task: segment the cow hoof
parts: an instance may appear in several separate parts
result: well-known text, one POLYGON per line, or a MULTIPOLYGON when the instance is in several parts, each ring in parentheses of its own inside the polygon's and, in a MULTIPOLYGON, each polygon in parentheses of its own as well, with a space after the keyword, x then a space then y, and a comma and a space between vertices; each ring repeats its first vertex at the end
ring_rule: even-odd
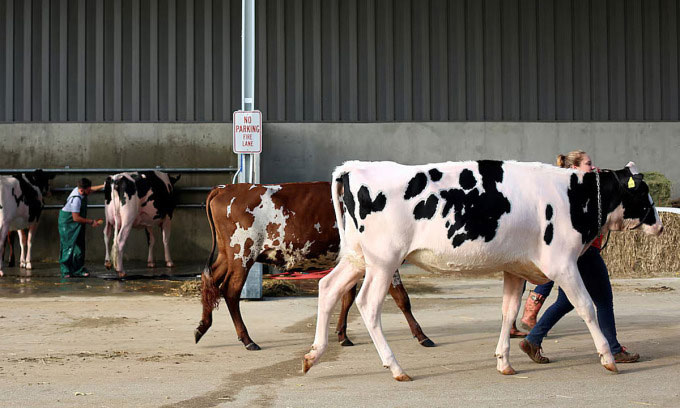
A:
POLYGON ((148 263, 147 264, 147 268, 153 268, 155 267, 155 263, 154 262, 150 262, 148 263))
POLYGON ((29 262, 25 264, 25 269, 30 269, 28 270, 32 269, 32 264, 29 262))
POLYGON ((619 372, 617 367, 615 363, 609 363, 603 365, 607 370, 614 373, 618 373, 619 372))
POLYGON ((428 338, 425 338, 425 339, 419 342, 423 347, 435 347, 436 345, 435 343, 428 338))
POLYGON ((393 378, 397 381, 401 382, 412 381, 412 378, 406 374, 404 373, 393 378))
POLYGON ((105 261, 104 265, 107 270, 110 270, 112 267, 112 263, 109 261, 105 261))
POLYGON ((174 268, 174 263, 172 262, 166 262, 166 267, 172 268, 173 266, 174 268))
POLYGON ((120 279, 124 279, 126 277, 126 273, 124 272, 122 272, 118 271, 117 274, 118 274, 118 278, 120 279))
POLYGON ((24 262, 20 262, 20 268, 26 268, 26 263, 24 262))
POLYGON ((308 354, 304 356, 302 364, 303 374, 306 374, 311 368, 314 364, 314 358, 313 358, 308 354))
POLYGON ((194 330, 195 342, 197 344, 204 334, 205 333, 200 332, 200 331, 198 328, 194 330))
POLYGON ((246 346, 246 350, 250 351, 254 351, 261 350, 259 345, 258 347, 258 345, 254 343, 251 343, 246 346))
POLYGON ((352 346, 354 345, 352 341, 347 338, 346 338, 341 342, 341 346, 345 347, 352 346))
POLYGON ((503 375, 515 375, 516 373, 516 372, 512 367, 508 367, 502 370, 499 370, 499 372, 503 375))

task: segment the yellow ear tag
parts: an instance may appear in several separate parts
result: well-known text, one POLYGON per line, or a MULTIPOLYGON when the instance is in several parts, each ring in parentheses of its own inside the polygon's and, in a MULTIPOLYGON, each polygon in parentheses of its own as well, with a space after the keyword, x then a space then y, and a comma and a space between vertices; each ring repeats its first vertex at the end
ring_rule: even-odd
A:
POLYGON ((628 188, 630 189, 635 188, 635 183, 632 177, 630 177, 628 181, 628 188))

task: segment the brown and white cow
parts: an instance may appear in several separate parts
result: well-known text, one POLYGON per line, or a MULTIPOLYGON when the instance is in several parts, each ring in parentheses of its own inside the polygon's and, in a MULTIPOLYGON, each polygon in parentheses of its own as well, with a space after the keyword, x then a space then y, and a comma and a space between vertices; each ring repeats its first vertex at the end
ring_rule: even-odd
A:
POLYGON ((55 175, 48 175, 39 169, 29 173, 23 173, 10 176, 0 176, 0 237, 2 237, 3 244, 0 248, 0 276, 4 275, 3 269, 4 241, 10 230, 17 230, 19 234, 21 251, 20 260, 20 268, 32 269, 31 258, 32 242, 44 204, 43 197, 49 192, 49 181, 55 175), (23 230, 27 228, 29 233, 23 230))
MULTIPOLYGON (((324 182, 307 183, 289 183, 274 185, 235 184, 214 188, 207 197, 206 209, 213 237, 213 247, 202 277, 202 293, 203 315, 199 325, 195 331, 195 342, 199 341, 212 324, 212 310, 218 306, 221 294, 225 299, 240 341, 250 350, 261 349, 250 337, 241 316, 239 303, 240 295, 250 269, 256 261, 274 266, 285 271, 298 271, 326 269, 336 265, 339 247, 339 237, 331 199, 330 183, 324 182), (217 249, 217 258, 213 261, 217 249)), ((396 270, 389 291, 406 318, 412 333, 424 347, 431 347, 435 344, 424 334, 411 312, 409 299, 396 270)), ((346 335, 347 314, 356 294, 356 285, 345 294, 337 328, 339 341, 345 346, 353 345, 346 335)))
POLYGON ((106 178, 105 186, 105 207, 106 225, 104 229, 104 238, 106 251, 105 265, 109 270, 112 265, 111 258, 119 277, 125 277, 123 266, 123 253, 126 241, 132 228, 142 228, 146 230, 149 248, 147 266, 151 268, 155 266, 153 255, 153 247, 155 240, 152 229, 156 224, 161 227, 163 239, 166 266, 170 267, 174 266, 170 256, 169 243, 171 221, 176 202, 174 192, 174 185, 180 177, 170 177, 168 174, 158 171, 120 173, 106 178), (113 245, 111 257, 109 251, 109 239, 113 231, 113 245))

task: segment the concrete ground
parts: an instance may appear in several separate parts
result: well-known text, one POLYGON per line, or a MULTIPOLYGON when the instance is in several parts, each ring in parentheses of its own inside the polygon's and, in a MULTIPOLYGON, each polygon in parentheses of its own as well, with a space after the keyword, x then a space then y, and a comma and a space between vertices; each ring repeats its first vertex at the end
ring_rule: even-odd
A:
POLYGON ((383 406, 387 407, 514 406, 680 406, 680 278, 614 280, 616 315, 620 342, 643 357, 639 363, 619 366, 620 374, 614 375, 602 368, 584 323, 573 313, 564 318, 544 342, 544 353, 553 361, 546 365, 535 365, 518 347, 519 339, 511 339, 511 362, 519 374, 505 377, 496 372, 494 354, 500 326, 501 283, 499 279, 453 279, 412 270, 403 274, 404 285, 409 290, 415 315, 427 335, 438 344, 435 348, 422 348, 411 336, 403 316, 389 298, 385 302, 383 328, 399 362, 414 382, 397 383, 382 365, 355 307, 350 314, 349 334, 356 346, 341 348, 331 333, 329 350, 307 375, 301 375, 301 358, 313 342, 316 310, 315 297, 268 298, 261 301, 242 302, 242 311, 251 336, 263 349, 258 352, 246 351, 237 339, 224 302, 215 313, 214 325, 197 346, 192 335, 201 313, 199 298, 177 296, 180 281, 117 282, 94 278, 66 281, 22 277, 10 271, 0 284, 0 407, 46 406, 51 407, 232 407, 383 406), (59 289, 20 294, 22 286, 59 289))

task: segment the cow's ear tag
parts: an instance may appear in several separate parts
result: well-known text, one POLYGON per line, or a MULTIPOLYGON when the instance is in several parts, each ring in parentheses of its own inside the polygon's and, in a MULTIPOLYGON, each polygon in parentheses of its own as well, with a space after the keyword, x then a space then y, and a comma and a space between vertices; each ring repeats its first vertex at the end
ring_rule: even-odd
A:
POLYGON ((635 183, 633 177, 630 177, 628 181, 628 188, 630 189, 635 188, 635 183))

